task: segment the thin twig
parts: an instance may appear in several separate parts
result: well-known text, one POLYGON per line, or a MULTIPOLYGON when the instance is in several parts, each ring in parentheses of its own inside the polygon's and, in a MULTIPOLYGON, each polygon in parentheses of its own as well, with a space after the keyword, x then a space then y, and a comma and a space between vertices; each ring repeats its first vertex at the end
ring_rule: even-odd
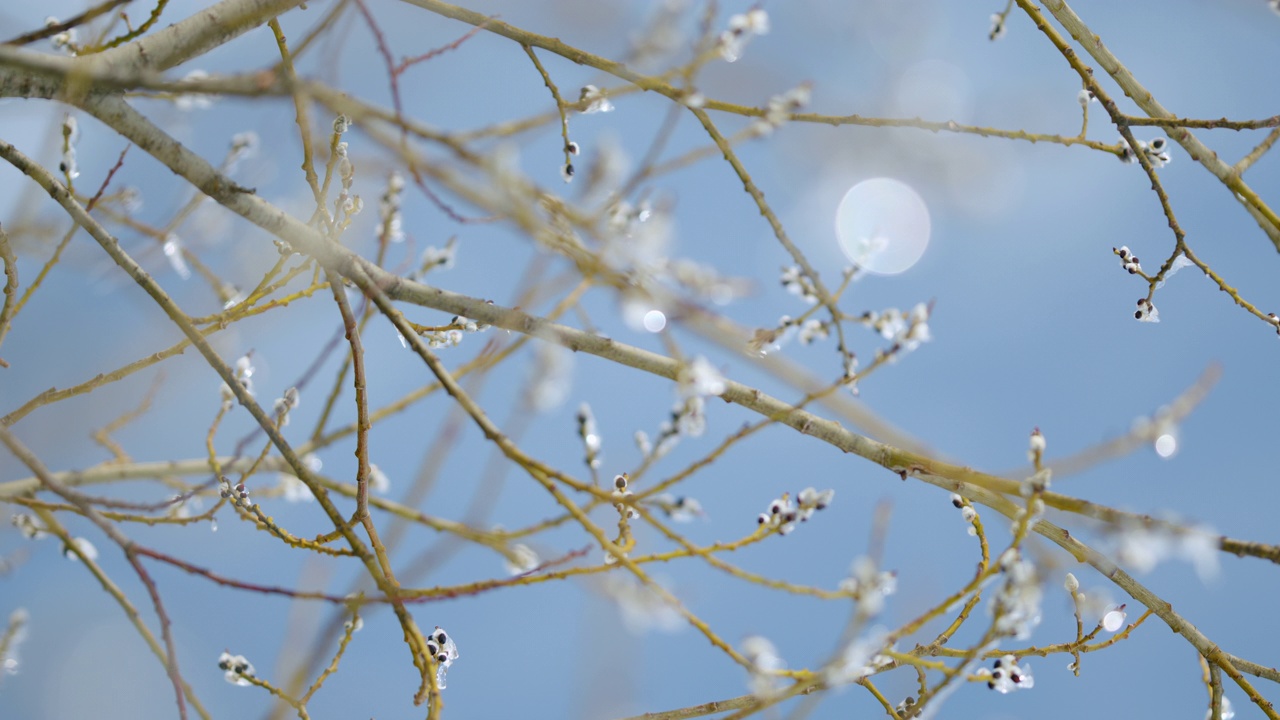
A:
POLYGON ((3 43, 4 45, 19 46, 26 45, 61 33, 86 24, 120 6, 133 1, 131 0, 107 0, 88 9, 83 12, 64 21, 48 25, 42 28, 25 33, 3 43))

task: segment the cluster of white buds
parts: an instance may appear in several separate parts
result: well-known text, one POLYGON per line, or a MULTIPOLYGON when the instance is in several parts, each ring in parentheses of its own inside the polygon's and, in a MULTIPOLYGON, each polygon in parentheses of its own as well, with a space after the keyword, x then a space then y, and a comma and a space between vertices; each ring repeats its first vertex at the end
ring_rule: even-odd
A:
POLYGON ((678 391, 680 396, 685 398, 698 397, 719 396, 727 390, 727 383, 724 377, 714 365, 703 356, 697 356, 690 362, 682 365, 677 375, 678 391))
POLYGON ((908 696, 897 705, 895 709, 898 715, 903 718, 915 718, 920 717, 923 713, 923 709, 916 709, 917 701, 914 696, 908 696))
MULTIPOLYGON (((632 274, 637 286, 623 297, 636 297, 636 290, 643 290, 647 280, 665 278, 668 272, 668 261, 675 225, 670 205, 663 201, 656 205, 652 201, 644 200, 633 205, 625 200, 611 206, 606 217, 605 240, 602 255, 609 266, 619 271, 632 274)), ((641 293, 638 297, 652 308, 653 300, 649 293, 641 293)))
POLYGON ((698 109, 704 107, 706 102, 706 98, 704 94, 695 90, 686 90, 680 99, 683 104, 688 107, 698 109))
POLYGON ((720 34, 716 48, 721 57, 727 62, 735 62, 740 58, 745 47, 752 38, 758 35, 768 34, 770 27, 769 18, 765 10, 759 7, 754 7, 747 12, 731 16, 728 22, 728 28, 720 34))
POLYGON ((35 517, 29 514, 19 512, 12 515, 10 519, 11 524, 18 529, 23 536, 27 539, 39 539, 43 537, 47 534, 47 528, 35 517))
POLYGON ((349 195, 348 191, 345 187, 340 193, 339 197, 335 202, 335 206, 340 209, 343 216, 341 228, 347 227, 354 217, 362 212, 364 206, 364 202, 362 197, 358 195, 349 195))
MULTIPOLYGON (((345 214, 344 222, 348 222, 363 210, 363 200, 360 196, 351 194, 351 190, 354 184, 355 167, 349 156, 348 143, 344 141, 334 143, 334 153, 337 158, 337 168, 341 186, 340 192, 334 203, 335 209, 345 214)), ((335 133, 339 124, 335 120, 335 133)))
MULTIPOLYGON (((427 341, 429 348, 438 349, 458 346, 464 338, 464 334, 484 331, 490 327, 488 324, 461 316, 455 316, 447 326, 433 330, 423 331, 420 335, 427 341)), ((409 347, 407 342, 401 334, 399 337, 402 347, 409 347)))
POLYGON ((812 304, 818 301, 817 291, 811 279, 805 274, 799 266, 791 266, 782 268, 780 280, 783 287, 786 291, 812 304))
POLYGON ((1038 426, 1033 429, 1030 435, 1028 453, 1028 461, 1038 465, 1041 461, 1046 448, 1046 439, 1038 426))
POLYGON ((1148 158, 1155 167, 1162 167, 1170 163, 1172 158, 1167 146, 1167 140, 1163 137, 1157 137, 1147 142, 1145 148, 1148 158))
POLYGON ((607 113, 615 110, 614 106, 601 89, 594 85, 589 84, 580 89, 579 103, 586 103, 585 108, 581 112, 585 114, 607 113))
POLYGON ((79 177, 77 161, 76 145, 79 139, 78 123, 74 115, 67 114, 64 119, 62 127, 62 152, 59 169, 70 181, 79 177))
POLYGON ((379 202, 379 216, 378 237, 388 242, 397 243, 404 241, 401 208, 401 196, 405 186, 405 179, 399 172, 393 171, 388 177, 387 187, 379 202))
POLYGON ((525 391, 524 401, 536 412, 544 412, 560 406, 568 397, 572 387, 574 358, 572 353, 562 346, 549 342, 541 342, 535 347, 533 360, 529 369, 529 376, 525 391))
POLYGON ((1139 298, 1137 302, 1137 309, 1133 315, 1139 322, 1149 322, 1154 323, 1159 322, 1159 314, 1157 309, 1151 301, 1146 298, 1139 298))
POLYGON ((609 574, 600 583, 598 587, 616 603, 623 626, 631 635, 640 636, 651 631, 670 633, 677 632, 685 626, 685 619, 658 583, 641 582, 632 577, 618 574, 609 574))
MULTIPOLYGON (((55 50, 65 51, 68 55, 74 55, 78 54, 77 40, 78 40, 78 33, 76 28, 72 27, 56 34, 50 39, 50 43, 55 50)), ((50 16, 45 19, 45 27, 55 27, 61 23, 56 17, 50 16)))
POLYGON ((655 460, 662 458, 678 443, 679 434, 673 421, 664 421, 661 425, 656 444, 644 430, 637 430, 633 437, 637 449, 643 458, 655 460))
POLYGON ((798 493, 793 501, 789 492, 771 501, 767 512, 760 514, 757 518, 757 524, 771 529, 776 528, 779 534, 786 535, 796 528, 796 522, 807 522, 816 511, 825 509, 834 498, 834 489, 819 491, 812 487, 808 487, 798 493))
MULTIPOLYGON (((314 500, 314 496, 309 488, 302 480, 292 473, 282 471, 278 476, 280 490, 284 499, 288 502, 309 502, 314 500)), ((303 455, 300 459, 302 464, 312 473, 319 473, 323 467, 323 462, 314 452, 303 455)))
POLYGON ((350 129, 352 122, 350 118, 344 114, 338 114, 333 121, 333 130, 334 134, 339 135, 345 134, 350 129))
POLYGON ((784 93, 770 98, 763 116, 752 123, 752 131, 757 135, 763 136, 769 134, 789 120, 791 115, 801 110, 808 105, 811 99, 811 84, 806 82, 784 93))
POLYGON ((794 530, 798 516, 798 510, 790 498, 790 493, 783 493, 783 495, 771 501, 768 511, 757 516, 757 524, 763 527, 777 528, 780 535, 785 535, 794 530))
MULTIPOLYGON (((1224 695, 1221 698, 1219 717, 1223 720, 1233 720, 1236 714, 1230 699, 1224 695)), ((1280 0, 1270 0, 1271 8, 1278 14, 1280 14, 1280 0)), ((1206 712, 1205 720, 1212 720, 1214 710, 1211 705, 1206 712)))
POLYGON ((858 378, 858 367, 859 361, 856 353, 846 350, 843 359, 843 365, 844 369, 843 380, 846 388, 855 396, 859 395, 859 391, 856 383, 858 378))
POLYGON ((299 390, 295 387, 290 387, 284 393, 282 397, 278 398, 274 401, 273 408, 274 412, 279 419, 279 426, 282 427, 288 425, 290 412, 299 405, 299 390))
POLYGON ((687 496, 676 497, 669 494, 662 494, 653 498, 653 502, 672 520, 676 522, 690 522, 698 517, 705 517, 705 513, 699 501, 695 498, 687 496))
POLYGON ((90 561, 95 560, 98 556, 98 552, 95 546, 88 539, 81 537, 76 537, 71 539, 71 543, 63 547, 63 556, 72 561, 77 561, 82 557, 90 561))
POLYGON ((447 670, 459 656, 457 648, 452 636, 448 635, 441 627, 437 626, 428 638, 426 647, 427 651, 434 659, 437 665, 436 677, 438 689, 446 689, 446 676, 447 670))
POLYGON ((246 380, 252 377, 256 370, 252 363, 251 357, 252 351, 238 358, 235 364, 235 371, 236 377, 246 380))
POLYGON ((1117 255, 1120 259, 1122 267, 1131 274, 1139 274, 1142 270, 1139 258, 1131 252, 1127 246, 1122 246, 1119 248, 1113 248, 1113 253, 1117 255))
POLYGON ((1087 107, 1088 104, 1092 102, 1098 102, 1098 98, 1092 90, 1087 88, 1082 88, 1077 94, 1077 100, 1082 107, 1087 107))
POLYGON ((750 295, 754 289, 753 283, 749 280, 741 278, 725 277, 719 274, 714 267, 686 259, 676 259, 666 264, 666 269, 671 279, 690 292, 706 298, 716 305, 727 305, 735 299, 750 295))
POLYGON ((830 488, 819 492, 814 487, 808 487, 797 494, 797 503, 799 510, 799 519, 803 522, 808 520, 815 511, 826 509, 834 499, 835 491, 830 488))
POLYGON ((228 478, 220 477, 220 496, 231 501, 233 505, 246 508, 250 507, 250 499, 246 484, 242 481, 233 486, 228 478))
POLYGON ((652 442, 649 437, 648 433, 642 430, 637 430, 632 437, 637 449, 641 454, 641 456, 647 459, 654 451, 654 447, 652 442))
MULTIPOLYGON (((206 109, 212 106, 213 100, 216 96, 203 93, 182 91, 177 94, 174 100, 175 107, 179 110, 185 112, 206 109)), ((183 77, 183 81, 199 82, 210 77, 206 71, 199 69, 193 69, 183 77)))
POLYGON ((775 647, 769 640, 761 636, 749 636, 742 641, 742 654, 751 665, 749 672, 749 687, 753 695, 761 699, 767 699, 779 692, 781 678, 776 674, 783 669, 784 664, 775 647))
POLYGON ((1108 632, 1114 633, 1119 631, 1124 625, 1127 615, 1125 611, 1126 604, 1121 604, 1111 608, 1104 613, 1100 621, 1101 627, 1108 632))
POLYGON ((120 192, 117 198, 124 213, 131 215, 140 211, 143 206, 143 198, 141 190, 135 186, 126 186, 120 192))
POLYGON ((608 196, 617 196, 617 190, 621 188, 630 176, 633 162, 623 144, 610 134, 598 138, 598 146, 582 174, 586 187, 582 188, 582 194, 591 202, 603 200, 608 196))
MULTIPOLYGON (((694 437, 700 436, 706 429, 705 398, 719 396, 727 390, 727 382, 718 369, 701 355, 680 368, 677 377, 679 399, 672 408, 671 429, 679 434, 694 437)), ((664 424, 663 433, 667 434, 669 430, 664 424)))
POLYGON ((20 665, 19 654, 19 648, 27 639, 27 625, 30 619, 29 612, 24 608, 19 607, 10 613, 4 639, 8 641, 1 644, 4 646, 0 648, 0 674, 9 675, 18 674, 20 665))
POLYGON ((899 350, 914 351, 921 343, 930 341, 932 337, 928 322, 931 312, 931 303, 919 303, 906 313, 896 308, 890 308, 880 313, 872 312, 863 313, 860 320, 866 325, 872 328, 884 338, 893 341, 893 346, 889 352, 895 352, 899 350))
POLYGON ((958 494, 953 493, 950 498, 953 506, 960 510, 964 521, 969 525, 968 532, 969 536, 977 536, 977 529, 974 523, 978 516, 977 512, 967 500, 958 494))
POLYGON ((829 324, 816 318, 809 318, 803 322, 799 329, 797 337, 800 343, 804 345, 809 345, 819 341, 829 338, 829 324))
MULTIPOLYGON (((1168 148, 1168 141, 1163 137, 1156 137, 1149 141, 1137 140, 1139 149, 1144 153, 1153 167, 1160 168, 1170 163, 1172 158, 1168 148)), ((1120 140, 1121 147, 1120 161, 1130 164, 1137 162, 1137 157, 1123 136, 1120 140)))
POLYGON ((660 423, 656 441, 650 441, 647 434, 638 430, 636 437, 637 446, 646 457, 652 456, 656 459, 661 458, 675 446, 682 435, 699 436, 705 429, 705 402, 700 398, 694 398, 687 401, 679 401, 672 407, 668 419, 660 423))
POLYGON ((509 575, 516 576, 533 571, 541 564, 541 560, 536 551, 524 544, 517 543, 511 547, 509 551, 505 553, 506 557, 504 564, 504 568, 509 575))
POLYGON ((162 251, 171 267, 182 280, 189 280, 191 272, 186 262, 180 238, 176 233, 171 232, 166 235, 162 245, 162 251))
POLYGON ((1047 491, 1050 485, 1052 477, 1052 469, 1046 467, 1036 472, 1022 481, 1020 485, 1020 493, 1023 497, 1044 503, 1040 496, 1047 491))
POLYGON ((377 464, 371 463, 369 467, 369 475, 368 484, 370 489, 380 494, 385 494, 390 490, 391 484, 388 476, 380 468, 377 464))
POLYGON ((1032 526, 1044 517, 1046 508, 1043 496, 1050 483, 1052 472, 1051 468, 1043 468, 1020 483, 1020 495, 1027 499, 1025 506, 1019 509, 1014 518, 1015 522, 1028 527, 1032 526))
POLYGON ((614 477, 614 489, 612 493, 615 509, 619 514, 627 519, 636 519, 640 517, 639 513, 631 504, 635 494, 628 489, 629 479, 627 473, 622 473, 614 477))
POLYGON ((988 608, 995 618, 995 631, 1022 640, 1029 638, 1032 631, 1040 622, 1042 591, 1036 569, 1031 562, 1023 558, 1017 548, 1009 548, 999 558, 998 567, 1004 578, 1004 583, 988 608))
POLYGON ((584 460, 587 466, 592 469, 598 469, 602 461, 601 453, 602 441, 597 428, 595 418, 588 403, 584 402, 579 406, 576 418, 577 419, 578 433, 583 443, 585 454, 584 460))
POLYGON ((629 237, 634 233, 636 226, 649 220, 653 213, 653 206, 651 201, 646 199, 635 205, 625 200, 620 200, 609 208, 607 222, 609 231, 613 234, 623 237, 629 237))
POLYGON ((416 280, 420 280, 431 271, 436 269, 445 270, 451 269, 454 265, 456 260, 457 240, 456 236, 450 238, 443 247, 429 246, 424 249, 419 262, 419 267, 412 277, 416 280))
POLYGON ((796 320, 785 314, 780 317, 777 325, 773 328, 757 328, 748 342, 749 349, 758 356, 765 356, 771 353, 780 351, 790 340, 796 332, 796 320))
MULTIPOLYGON (((565 183, 569 183, 573 180, 576 170, 574 165, 571 159, 567 159, 565 164, 561 169, 561 176, 565 183)), ((580 154, 581 150, 579 144, 574 141, 569 141, 565 144, 564 151, 567 157, 576 156, 580 154)))
POLYGON ((840 582, 838 586, 841 591, 849 593, 856 598, 859 613, 865 617, 870 617, 877 614, 883 609, 885 598, 895 593, 897 589, 896 572, 880 570, 872 558, 865 556, 858 556, 851 565, 851 574, 840 582))
POLYGON ((1002 13, 998 13, 990 15, 990 22, 991 24, 988 36, 990 41, 994 41, 998 40, 1004 36, 1006 32, 1006 16, 1002 13))
POLYGON ((192 492, 187 493, 175 494, 170 497, 170 503, 167 513, 169 517, 182 519, 191 517, 200 512, 204 504, 200 496, 192 492))
POLYGON ((1019 665, 1014 655, 1005 655, 994 660, 993 669, 989 672, 990 678, 987 684, 990 689, 1005 694, 1017 689, 1029 689, 1034 687, 1034 679, 1032 675, 1030 665, 1026 663, 1019 665))
MULTIPOLYGON (((837 686, 856 682, 871 675, 881 668, 891 664, 894 660, 881 652, 892 647, 889 631, 881 627, 875 627, 866 635, 855 639, 844 647, 837 658, 824 669, 822 675, 828 686, 837 686)), ((878 595, 882 598, 883 594, 874 592, 878 595)))
POLYGON ((1135 573, 1143 574, 1152 570, 1161 562, 1171 558, 1183 560, 1193 565, 1202 581, 1209 581, 1219 572, 1219 534, 1207 525, 1184 529, 1168 525, 1148 525, 1138 522, 1124 524, 1117 528, 1109 543, 1116 561, 1135 573))
POLYGON ((249 159, 255 157, 260 144, 260 139, 257 133, 251 130, 234 134, 231 140, 229 152, 224 165, 224 172, 230 173, 241 160, 249 159))
MULTIPOLYGON (((426 340, 429 347, 433 349, 443 349, 458 346, 461 342, 463 338, 463 332, 458 329, 447 329, 423 333, 422 337, 426 340)), ((402 344, 406 344, 402 339, 402 344)))
MULTIPOLYGON (((253 395, 252 375, 256 372, 251 360, 252 350, 236 360, 234 371, 234 378, 249 395, 253 395)), ((236 397, 232 389, 227 383, 223 382, 220 388, 220 395, 224 412, 233 408, 236 397)))
POLYGON ((491 326, 486 323, 468 318, 464 316, 458 315, 451 319, 450 324, 463 332, 470 333, 481 332, 488 329, 491 326))
POLYGON ((255 668, 243 655, 232 655, 225 650, 219 657, 218 666, 223 671, 226 682, 239 686, 247 686, 253 684, 246 678, 255 677, 255 668))

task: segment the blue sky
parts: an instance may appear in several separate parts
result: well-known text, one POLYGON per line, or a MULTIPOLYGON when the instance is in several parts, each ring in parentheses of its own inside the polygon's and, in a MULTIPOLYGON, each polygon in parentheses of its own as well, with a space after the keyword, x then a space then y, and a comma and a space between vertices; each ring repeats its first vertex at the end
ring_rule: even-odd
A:
MULTIPOLYGON (((919 264, 900 276, 860 278, 840 302, 852 314, 933 301, 932 341, 861 383, 861 403, 945 457, 994 472, 1024 465, 1028 431, 1043 428, 1051 460, 1115 436, 1181 393, 1213 362, 1222 365, 1221 382, 1179 429, 1179 452, 1164 460, 1149 448, 1056 482, 1053 489, 1132 511, 1171 514, 1239 538, 1268 542, 1274 533, 1277 336, 1191 268, 1156 292, 1160 324, 1135 323, 1131 312, 1146 286, 1122 271, 1110 248, 1126 244, 1152 268, 1170 254, 1174 240, 1141 168, 1089 149, 898 129, 790 125, 738 150, 789 233, 833 287, 844 264, 833 231, 836 202, 858 180, 890 176, 914 187, 930 209, 933 240, 919 264)), ((709 64, 698 85, 709 97, 756 105, 807 80, 815 113, 909 116, 1068 135, 1079 131, 1078 78, 1026 18, 1015 11, 1002 41, 986 40, 991 2, 768 2, 772 32, 752 41, 740 62, 709 64)), ((690 628, 632 636, 598 581, 523 586, 419 607, 419 623, 451 630, 463 655, 450 670, 446 712, 458 717, 611 718, 736 696, 746 691, 746 675, 690 628)), ((883 560, 900 582, 880 621, 893 628, 967 581, 978 555, 946 494, 779 427, 735 448, 682 487, 707 507, 707 520, 682 527, 700 544, 744 536, 772 497, 810 485, 836 488, 835 503, 798 530, 730 557, 745 569, 832 588, 869 544, 877 504, 891 508, 883 560)), ((25 605, 33 616, 20 674, 0 682, 0 716, 157 718, 174 714, 165 675, 98 585, 49 541, 29 545, 31 560, 0 580, 0 613, 25 605)), ((1266 72, 1280 61, 1276 16, 1260 1, 1079 4, 1074 9, 1169 110, 1189 117, 1259 118, 1277 112, 1266 72)), ((80 235, 5 340, 0 407, 6 413, 49 386, 64 387, 172 344, 178 331, 80 235)), ((1065 718, 1093 714, 1198 718, 1207 703, 1194 650, 1154 619, 1114 649, 1087 656, 1077 679, 1062 655, 1032 659, 1037 687, 1001 697, 974 683, 951 696, 945 718, 1065 718)), ((270 701, 261 690, 228 686, 214 664, 223 648, 250 657, 262 676, 278 680, 330 617, 328 608, 230 592, 162 566, 154 571, 172 613, 184 673, 215 716, 262 716, 270 701)), ((776 281, 788 258, 724 161, 714 156, 644 188, 673 210, 673 253, 755 281, 756 292, 721 310, 744 327, 766 327, 807 308, 776 281)), ((567 403, 532 417, 521 407, 529 350, 477 391, 490 416, 504 427, 526 426, 520 443, 541 459, 585 476, 573 420, 578 403, 590 402, 604 438, 605 475, 635 468, 634 431, 654 433, 676 397, 673 383, 577 355, 567 403)), ((465 129, 551 109, 546 89, 518 45, 484 33, 405 76, 405 111, 446 129, 465 129)), ((732 644, 753 633, 768 636, 791 667, 818 667, 835 648, 848 606, 770 592, 685 560, 653 571, 732 644)), ((1218 181, 1178 149, 1160 174, 1193 250, 1265 312, 1276 308, 1273 246, 1218 181)), ((1219 576, 1203 583, 1189 564, 1169 561, 1141 578, 1225 650, 1269 666, 1276 664, 1268 616, 1280 584, 1265 561, 1224 556, 1219 576)), ((239 172, 265 198, 296 213, 308 213, 291 103, 220 99, 208 110, 186 114, 155 100, 137 106, 206 158, 219 159, 233 134, 253 128, 265 149, 239 172)), ((245 580, 348 591, 353 569, 305 559, 222 512, 218 530, 128 528, 140 541, 245 580)), ((454 225, 419 194, 407 193, 403 223, 415 250, 459 236, 458 266, 432 280, 449 289, 511 305, 524 272, 546 257, 506 225, 454 225)), ((313 703, 312 717, 412 717, 413 670, 392 617, 372 612, 337 673, 313 703)), ((518 471, 491 472, 491 450, 467 423, 422 508, 449 519, 486 506, 485 523, 518 527, 556 512, 543 491, 518 471)), ((137 460, 200 458, 219 383, 194 352, 167 362, 155 409, 117 436, 137 460)), ((297 379, 338 327, 331 301, 324 294, 224 332, 216 344, 227 359, 254 350, 260 396, 273 398, 297 379)), ((107 458, 87 435, 137 401, 155 376, 147 373, 29 416, 13 429, 55 469, 84 468, 107 458)), ((651 3, 483 2, 473 8, 608 57, 622 57, 651 3)), ((249 285, 276 255, 266 235, 209 204, 182 229, 183 240, 227 276, 249 285)), ((392 497, 403 495, 452 410, 439 396, 385 422, 373 432, 373 459, 393 480, 392 497)), ((572 117, 570 129, 588 161, 610 141, 638 160, 669 109, 664 97, 619 97, 616 112, 572 117)), ((385 74, 363 23, 350 21, 343 48, 322 48, 302 69, 374 102, 387 102, 385 74)), ((1030 642, 1043 646, 1075 637, 1062 574, 1073 569, 1087 592, 1123 593, 1043 542, 1033 546, 1047 580, 1043 622, 1030 642)), ((366 333, 374 406, 429 382, 429 373, 376 318, 366 333)), ((370 2, 396 55, 413 55, 455 40, 467 27, 397 2, 370 2)), ((4 100, 0 137, 49 162, 61 110, 48 102, 4 100)), ((119 181, 143 190, 143 220, 161 224, 188 193, 166 170, 134 148, 119 181)), ((349 139, 367 209, 346 242, 367 253, 388 159, 357 127, 349 139)), ((705 436, 683 441, 645 481, 667 477, 753 417, 739 407, 710 402, 705 436)), ((682 352, 706 355, 725 375, 787 399, 798 395, 751 361, 676 329, 682 352)), ((151 241, 123 233, 121 239, 193 315, 218 309, 207 287, 177 278, 151 241)), ((518 137, 520 168, 543 187, 559 191, 560 134, 550 125, 518 137)), ((500 557, 468 546, 449 556, 418 582, 443 585, 503 576, 500 557)), ((209 73, 255 69, 274 60, 271 36, 260 29, 198 61, 209 73)), ((623 324, 612 292, 594 288, 582 302, 592 324, 621 341, 662 352, 660 339, 623 324)), ((106 128, 81 118, 81 180, 96 183, 124 146, 106 128)), ((830 692, 810 716, 825 719, 880 711, 863 690, 830 692)), ((104 566, 142 607, 147 600, 119 554, 86 523, 68 522, 102 549, 104 566)), ((75 3, 0 9, 0 27, 23 29, 79 9, 75 3)), ((562 89, 611 84, 597 72, 542 53, 546 68, 562 89)), ((21 215, 30 183, 0 167, 0 217, 9 228, 21 215)), ((781 351, 825 379, 841 372, 830 342, 781 351)), ((1262 132, 1196 131, 1228 163, 1240 158, 1262 132)), ((276 502, 267 510, 302 536, 323 530, 314 506, 276 502)), ((315 422, 334 359, 288 429, 299 442, 315 422)), ((549 557, 586 546, 589 536, 565 527, 532 543, 549 557)), ((663 157, 708 144, 701 127, 685 114, 663 157)), ((1245 176, 1264 199, 1275 197, 1280 165, 1267 156, 1245 176)), ((439 545, 437 535, 415 530, 395 556, 404 567, 439 545)), ((352 442, 322 452, 326 475, 354 477, 352 442)), ((894 701, 914 691, 914 672, 898 669, 879 682, 894 701)), ((281 19, 294 39, 329 7, 322 2, 281 19)), ((23 245, 21 276, 32 278, 51 245, 23 245)), ((866 363, 882 340, 851 325, 850 341, 866 363)), ((1118 135, 1094 104, 1088 137, 1113 143, 1118 135)), ((219 436, 223 451, 251 426, 236 410, 219 436)), ((484 336, 441 353, 451 365, 475 356, 484 336)), ((27 475, 8 455, 0 459, 0 482, 27 475)), ((122 497, 155 499, 155 485, 122 487, 122 497)), ((187 17, 199 3, 174 1, 165 21, 187 17)), ((5 554, 27 542, 11 529, 0 533, 5 554)), ((1229 684, 1239 718, 1259 716, 1229 684)), ((415 322, 447 322, 438 312, 411 310, 415 322)), ((641 548, 666 547, 653 532, 642 532, 641 548)), ((988 512, 997 546, 1008 525, 988 512)), ((746 121, 713 113, 727 133, 746 121)), ((392 248, 392 265, 409 256, 409 245, 392 248)), ((717 22, 748 6, 728 2, 717 22)), ((1097 528, 1067 519, 1087 539, 1097 528)))

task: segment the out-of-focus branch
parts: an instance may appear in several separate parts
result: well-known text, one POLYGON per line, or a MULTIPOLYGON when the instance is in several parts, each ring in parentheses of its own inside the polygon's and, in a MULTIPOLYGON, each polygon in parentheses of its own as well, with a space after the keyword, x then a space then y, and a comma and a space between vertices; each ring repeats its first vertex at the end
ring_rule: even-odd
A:
MULTIPOLYGON (((0 308, 0 343, 2 343, 9 330, 10 322, 15 310, 14 303, 19 282, 17 271, 17 259, 12 249, 8 234, 0 226, 0 260, 4 265, 5 284, 3 290, 4 299, 3 304, 0 308)), ((9 367, 7 363, 0 357, 0 367, 9 367)))
POLYGON ((86 24, 120 6, 128 3, 133 0, 105 0, 105 1, 82 12, 64 21, 46 25, 45 27, 25 33, 3 43, 4 45, 19 46, 26 45, 50 37, 79 26, 86 24))
POLYGON ((162 637, 165 645, 164 659, 167 672, 173 687, 180 717, 184 720, 187 716, 185 684, 178 665, 176 646, 172 636, 171 623, 154 581, 138 559, 131 540, 123 535, 113 524, 106 519, 80 494, 66 487, 53 478, 45 465, 8 428, 0 427, 0 442, 40 480, 41 484, 77 507, 79 511, 119 546, 150 596, 160 624, 162 637))
MULTIPOLYGON (((280 433, 275 423, 242 384, 231 367, 222 359, 157 283, 123 251, 118 242, 69 195, 68 191, 40 166, 29 159, 10 144, 0 141, 0 156, 37 182, 82 227, 99 243, 116 264, 140 285, 182 331, 233 392, 240 404, 246 408, 289 464, 295 476, 304 482, 334 526, 360 558, 369 574, 385 594, 394 598, 398 590, 392 581, 383 575, 378 561, 348 525, 310 470, 280 433)), ((415 665, 423 680, 420 698, 424 692, 429 679, 433 681, 425 651, 426 641, 413 618, 401 603, 394 603, 393 607, 400 622, 415 665)), ((236 186, 224 179, 206 163, 216 182, 236 186)), ((201 187, 207 194, 211 194, 209 187, 201 187)))
MULTIPOLYGON (((1177 117, 1165 108, 1109 50, 1098 35, 1094 34, 1063 0, 1046 0, 1045 7, 1069 33, 1080 47, 1093 57, 1135 103, 1152 118, 1172 120, 1177 117)), ((1280 251, 1280 218, 1237 173, 1212 150, 1205 145, 1186 127, 1169 127, 1169 136, 1186 150, 1190 158, 1205 167, 1230 190, 1243 198, 1245 207, 1280 251)), ((1019 4, 1035 19, 1034 7, 1026 0, 1019 0, 1019 4)))

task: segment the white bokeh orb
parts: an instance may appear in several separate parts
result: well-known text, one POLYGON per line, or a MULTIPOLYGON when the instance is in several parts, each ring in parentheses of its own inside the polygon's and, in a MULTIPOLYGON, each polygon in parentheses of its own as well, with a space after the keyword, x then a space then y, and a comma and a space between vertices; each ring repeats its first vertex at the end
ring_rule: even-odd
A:
POLYGON ((928 209, 920 195, 909 185, 893 178, 876 177, 859 182, 847 191, 838 205, 835 222, 836 235, 841 249, 849 260, 866 271, 884 275, 899 274, 911 268, 923 255, 930 240, 931 224, 928 209))

